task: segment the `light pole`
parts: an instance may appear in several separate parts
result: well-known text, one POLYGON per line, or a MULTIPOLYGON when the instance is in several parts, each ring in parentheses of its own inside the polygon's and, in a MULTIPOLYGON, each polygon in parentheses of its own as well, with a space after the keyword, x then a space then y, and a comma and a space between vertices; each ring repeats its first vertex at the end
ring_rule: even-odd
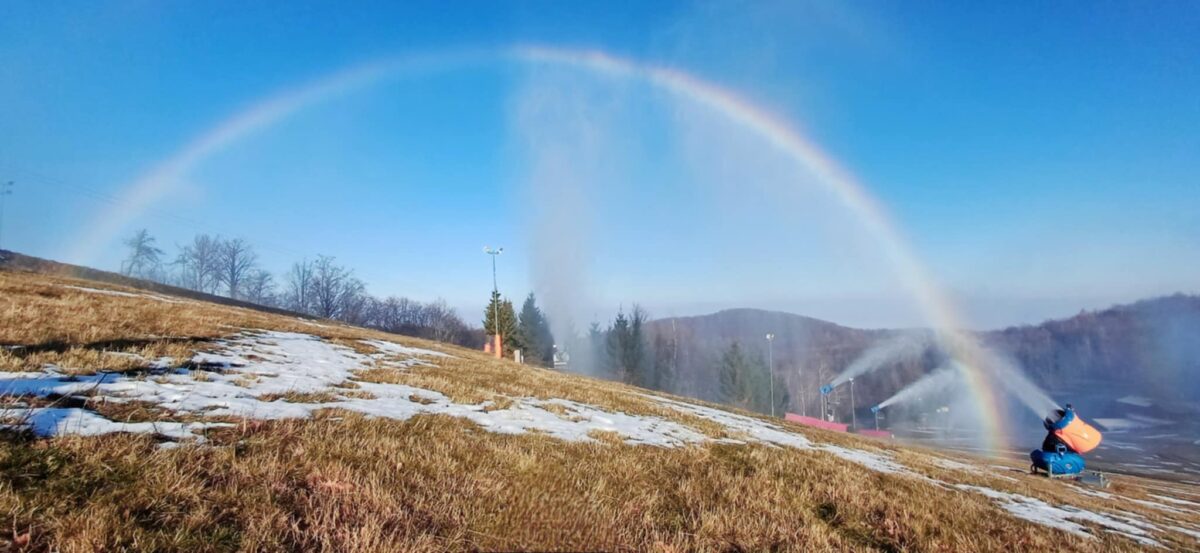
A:
MULTIPOLYGON (((0 183, 0 238, 2 238, 5 197, 12 194, 12 189, 14 185, 13 181, 9 181, 4 183, 0 183)), ((2 241, 0 241, 0 250, 2 250, 2 241)))
POLYGON ((833 389, 833 385, 827 384, 820 387, 821 411, 820 416, 821 420, 832 420, 831 413, 830 414, 831 408, 829 395, 833 389))
POLYGON ((852 428, 857 429, 855 408, 854 387, 854 378, 851 377, 849 380, 850 388, 851 402, 850 407, 852 418, 852 428))
POLYGON ((502 345, 502 341, 500 332, 498 311, 499 305, 499 298, 496 271, 496 259, 503 251, 502 247, 494 249, 489 246, 485 246, 483 252, 491 256, 493 273, 493 296, 492 300, 493 306, 493 329, 494 353, 497 358, 501 358, 503 354, 501 349, 502 345))
POLYGON ((775 399, 773 382, 774 384, 773 361, 773 341, 775 337, 774 333, 769 333, 765 335, 768 343, 769 373, 770 389, 771 416, 775 418, 775 399))
POLYGON ((802 416, 807 416, 806 405, 806 391, 807 389, 803 381, 803 370, 799 368, 797 372, 798 378, 800 395, 800 399, 802 410, 802 416))

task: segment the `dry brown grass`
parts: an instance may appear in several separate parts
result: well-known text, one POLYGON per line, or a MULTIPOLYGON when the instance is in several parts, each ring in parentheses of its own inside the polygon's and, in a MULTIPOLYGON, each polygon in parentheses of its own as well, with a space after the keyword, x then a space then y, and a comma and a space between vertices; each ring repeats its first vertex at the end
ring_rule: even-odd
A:
POLYGON ((719 446, 667 449, 624 445, 617 437, 598 435, 599 443, 567 443, 537 435, 509 436, 488 433, 461 419, 425 415, 400 424, 332 411, 312 421, 271 422, 244 426, 212 438, 218 445, 157 452, 151 439, 133 436, 0 442, 0 514, 2 524, 30 534, 33 546, 73 551, 93 550, 99 546, 145 550, 238 549, 353 551, 410 550, 764 550, 768 549, 974 551, 1024 550, 1083 551, 1134 549, 1121 539, 1086 540, 1003 516, 981 496, 938 488, 908 477, 872 473, 828 455, 778 450, 763 446, 719 446))
MULTIPOLYGON (((940 487, 910 476, 881 474, 823 452, 755 445, 706 445, 672 449, 627 445, 610 433, 595 433, 593 443, 570 443, 535 433, 514 436, 490 433, 464 419, 425 414, 400 423, 329 409, 301 421, 247 421, 208 432, 211 445, 161 450, 150 436, 65 437, 41 441, 9 434, 0 443, 0 542, 33 550, 90 551, 252 550, 355 551, 529 550, 726 551, 730 550, 1051 551, 1135 551, 1133 542, 1103 531, 1093 541, 1015 519, 980 495, 940 487)), ((448 352, 455 358, 436 360, 438 366, 362 371, 361 381, 407 384, 440 392, 459 402, 511 402, 515 398, 563 398, 607 409, 672 419, 719 438, 726 429, 647 399, 635 388, 496 361, 479 353, 349 327, 319 327, 292 319, 235 308, 105 296, 64 288, 62 284, 97 285, 0 271, 0 342, 62 352, 53 362, 17 353, 0 361, 5 370, 27 370, 57 361, 81 372, 113 369, 99 344, 133 344, 180 358, 242 328, 284 330, 320 335, 366 353, 360 339, 383 339, 448 352)), ((1112 510, 1103 500, 1079 494, 1066 484, 1017 474, 1013 482, 984 471, 966 472, 936 466, 925 451, 805 428, 813 441, 886 451, 912 470, 947 483, 976 484, 1100 511, 1112 510)), ((88 406, 117 421, 163 420, 170 417, 152 405, 93 402, 88 406)), ((347 382, 324 397, 285 393, 279 399, 312 403, 363 392, 347 382)), ((1200 517, 1172 515, 1124 504, 1120 507, 1156 520, 1197 526, 1200 517)), ((1117 477, 1112 492, 1144 498, 1144 480, 1117 477)), ((1185 537, 1156 537, 1177 550, 1196 546, 1185 537)), ((571 408, 551 405, 545 408, 570 418, 571 408)))
POLYGON ((265 402, 280 401, 291 403, 320 404, 333 402, 337 400, 337 395, 329 392, 298 392, 292 391, 292 392, 258 395, 258 399, 265 402))
POLYGON ((355 341, 362 339, 382 339, 428 349, 445 350, 443 345, 331 323, 317 323, 246 309, 192 301, 172 303, 144 297, 118 297, 75 289, 68 286, 108 289, 137 294, 142 291, 54 276, 26 274, 0 270, 0 340, 0 345, 24 347, 0 352, 0 370, 38 370, 42 363, 62 360, 63 368, 96 371, 121 366, 120 358, 100 353, 104 351, 126 351, 151 359, 165 355, 184 360, 195 350, 204 348, 204 342, 228 336, 242 329, 267 329, 314 334, 362 351, 375 351, 355 341), (53 351, 61 355, 73 351, 67 359, 39 356, 53 351))

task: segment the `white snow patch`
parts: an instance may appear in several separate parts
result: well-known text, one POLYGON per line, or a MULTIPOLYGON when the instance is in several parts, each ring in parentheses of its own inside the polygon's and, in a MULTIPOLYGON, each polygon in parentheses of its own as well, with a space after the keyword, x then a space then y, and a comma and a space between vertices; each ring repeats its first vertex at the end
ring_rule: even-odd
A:
POLYGON ((1130 538, 1143 545, 1162 547, 1160 543, 1148 536, 1148 530, 1158 529, 1148 523, 1133 521, 1126 517, 1100 514, 1067 505, 1056 507, 1036 498, 994 490, 989 488, 959 484, 957 488, 978 493, 998 502, 1002 508, 1018 518, 1046 526, 1056 528, 1083 537, 1094 538, 1087 528, 1076 521, 1093 523, 1102 527, 1107 531, 1130 538))
POLYGON ((96 294, 106 295, 118 297, 139 298, 148 299, 170 303, 185 303, 185 300, 181 300, 155 294, 141 293, 132 293, 114 290, 68 285, 63 285, 63 287, 75 290, 96 294))
POLYGON ((1107 492, 1075 486, 1073 488, 1077 493, 1102 499, 1111 500, 1116 498, 1117 496, 1107 492))
POLYGON ((1129 501, 1136 503, 1140 505, 1167 512, 1178 514, 1188 514, 1192 512, 1150 501, 1130 498, 1129 501))
POLYGON ((932 457, 933 463, 945 469, 965 471, 975 471, 977 468, 971 465, 939 457, 932 457))
POLYGON ((123 432, 153 434, 175 439, 195 438, 200 441, 204 439, 195 433, 208 428, 230 426, 226 423, 185 423, 161 421, 157 422, 125 423, 111 421, 93 412, 77 408, 33 408, 31 409, 0 409, 0 418, 7 422, 3 426, 10 428, 14 427, 27 428, 39 436, 52 436, 64 434, 74 434, 86 436, 92 436, 123 432))
POLYGON ((1165 501, 1172 504, 1189 506, 1196 507, 1200 507, 1200 503, 1195 502, 1162 495, 1149 494, 1150 496, 1160 500, 1165 501))
MULTIPOLYGON (((403 420, 419 414, 443 414, 467 418, 491 431, 512 434, 537 431, 568 441, 592 441, 589 432, 608 431, 621 435, 627 443, 670 447, 706 441, 706 436, 686 426, 656 417, 627 415, 561 399, 514 398, 513 407, 487 411, 490 403, 460 404, 437 392, 405 385, 357 382, 358 390, 370 393, 374 399, 341 396, 340 384, 352 380, 358 370, 396 363, 396 357, 422 355, 445 358, 446 354, 374 340, 372 345, 389 354, 366 356, 311 335, 281 332, 254 332, 219 342, 217 351, 196 354, 191 361, 204 369, 182 370, 139 379, 115 372, 83 376, 64 376, 51 367, 40 373, 0 373, 0 393, 15 395, 71 395, 90 393, 114 402, 145 401, 174 412, 262 419, 306 418, 318 409, 341 408, 371 416, 403 420), (337 400, 321 403, 291 403, 283 400, 265 401, 263 395, 323 392, 337 396, 337 400), (542 407, 553 404, 571 411, 566 419, 542 407)), ((39 435, 81 434, 88 435, 115 432, 152 433, 170 437, 183 437, 204 426, 169 423, 114 423, 95 413, 79 409, 19 409, 1 413, 23 421, 39 435)))
POLYGON ((379 364, 391 368, 404 369, 416 366, 436 366, 435 364, 425 360, 421 357, 450 358, 450 355, 432 350, 420 348, 404 346, 396 343, 379 340, 360 340, 361 343, 371 346, 380 352, 369 356, 379 364))
POLYGON ((147 368, 154 370, 160 370, 170 368, 175 366, 175 360, 169 356, 162 356, 153 360, 149 360, 143 356, 135 353, 118 351, 104 351, 103 354, 118 357, 129 358, 142 363, 147 368))
POLYGON ((1122 432, 1134 429, 1148 428, 1173 424, 1172 421, 1150 417, 1142 415, 1130 414, 1123 418, 1098 418, 1094 420, 1112 432, 1122 432))
POLYGON ((653 395, 642 394, 647 398, 660 402, 679 411, 715 422, 725 427, 736 439, 752 442, 760 442, 806 450, 821 450, 878 472, 917 475, 884 454, 855 449, 846 448, 830 444, 815 444, 803 435, 785 430, 777 426, 765 421, 717 409, 677 401, 653 395))
POLYGON ((323 324, 300 318, 294 318, 297 322, 302 324, 314 327, 327 329, 329 328, 333 328, 331 325, 323 324))
POLYGON ((828 452, 845 460, 852 461, 869 469, 884 473, 917 475, 900 464, 892 460, 885 455, 856 449, 846 448, 830 444, 818 444, 813 449, 828 452))
POLYGON ((1193 528, 1180 527, 1180 526, 1167 525, 1166 528, 1176 532, 1184 534, 1190 536, 1200 542, 1200 530, 1193 528))
POLYGON ((1141 396, 1130 395, 1117 399, 1118 402, 1144 408, 1153 406, 1153 402, 1149 399, 1141 396))

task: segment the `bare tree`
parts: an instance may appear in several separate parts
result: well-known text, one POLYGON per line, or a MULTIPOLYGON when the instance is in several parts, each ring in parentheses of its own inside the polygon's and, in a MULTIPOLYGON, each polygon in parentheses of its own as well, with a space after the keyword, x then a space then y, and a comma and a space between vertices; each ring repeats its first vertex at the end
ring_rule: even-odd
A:
POLYGON ((438 341, 447 342, 455 342, 468 330, 465 324, 453 309, 448 307, 444 299, 439 298, 433 302, 424 306, 423 313, 424 325, 428 330, 428 338, 438 341))
POLYGON ((294 311, 305 313, 311 313, 314 275, 314 264, 306 259, 294 264, 287 275, 287 289, 285 301, 286 307, 294 311))
POLYGON ((269 272, 261 269, 255 269, 248 272, 244 279, 241 289, 243 299, 260 305, 273 306, 277 304, 274 279, 269 272))
POLYGON ((241 292, 240 288, 246 276, 254 267, 257 260, 257 256, 249 244, 240 238, 236 238, 220 242, 217 261, 219 270, 217 276, 220 282, 226 286, 228 291, 228 297, 236 299, 240 297, 241 292))
POLYGON ((351 276, 348 270, 334 263, 334 258, 329 256, 319 256, 317 260, 313 265, 312 292, 313 303, 311 307, 313 314, 325 318, 333 318, 338 314, 342 304, 345 283, 351 276))
POLYGON ((130 255, 122 264, 121 273, 127 276, 143 278, 154 278, 160 276, 161 270, 161 258, 163 251, 155 246, 155 240, 146 229, 141 229, 123 243, 130 248, 130 255))
POLYGON ((475 347, 478 341, 471 328, 440 298, 429 304, 425 304, 406 298, 393 296, 383 300, 367 297, 363 320, 356 323, 389 332, 453 343, 475 347))
POLYGON ((175 263, 179 268, 179 282, 182 286, 195 290, 214 294, 220 283, 220 248, 221 241, 219 237, 212 237, 206 234, 201 234, 196 236, 191 244, 181 247, 175 263))
POLYGON ((337 320, 356 325, 363 325, 367 320, 370 306, 373 300, 367 293, 364 283, 351 275, 350 271, 346 271, 347 277, 342 284, 342 288, 338 302, 337 312, 334 316, 337 320))

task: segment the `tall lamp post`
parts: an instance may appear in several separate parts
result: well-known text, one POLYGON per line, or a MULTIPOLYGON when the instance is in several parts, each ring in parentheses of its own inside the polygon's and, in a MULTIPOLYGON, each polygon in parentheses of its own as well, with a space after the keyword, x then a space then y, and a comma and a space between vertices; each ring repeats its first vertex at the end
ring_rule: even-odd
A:
POLYGON ((798 379, 799 383, 800 399, 802 409, 802 416, 807 417, 806 402, 806 391, 807 389, 803 381, 803 370, 798 368, 798 379))
POLYGON ((775 337, 774 333, 769 333, 765 335, 768 343, 769 375, 770 387, 771 416, 776 417, 775 410, 774 377, 773 364, 773 341, 775 337))
POLYGON ((500 332, 498 311, 499 305, 499 298, 496 274, 496 259, 503 251, 502 247, 494 249, 489 246, 485 246, 483 252, 491 256, 493 273, 493 345, 494 353, 497 358, 503 358, 502 347, 502 340, 500 332))
POLYGON ((855 407, 854 384, 854 377, 849 378, 851 401, 850 407, 852 418, 852 428, 857 429, 855 407))

